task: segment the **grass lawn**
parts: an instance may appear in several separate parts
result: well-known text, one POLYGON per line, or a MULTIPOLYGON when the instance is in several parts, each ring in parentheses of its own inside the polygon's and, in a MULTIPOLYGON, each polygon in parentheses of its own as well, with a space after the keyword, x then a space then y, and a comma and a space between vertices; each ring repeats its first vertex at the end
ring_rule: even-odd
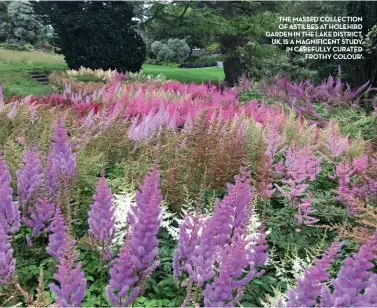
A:
MULTIPOLYGON (((0 49, 0 82, 3 86, 3 93, 5 97, 13 94, 17 96, 32 95, 41 95, 51 93, 51 88, 47 85, 42 85, 32 80, 28 73, 31 71, 60 71, 68 69, 62 56, 44 53, 35 51, 31 52, 27 51, 17 51, 0 49)), ((152 65, 143 65, 143 73, 153 75, 164 74, 168 80, 177 80, 183 82, 193 82, 198 83, 210 81, 216 83, 224 79, 224 74, 222 69, 217 67, 213 68, 185 69, 164 66, 152 65)))

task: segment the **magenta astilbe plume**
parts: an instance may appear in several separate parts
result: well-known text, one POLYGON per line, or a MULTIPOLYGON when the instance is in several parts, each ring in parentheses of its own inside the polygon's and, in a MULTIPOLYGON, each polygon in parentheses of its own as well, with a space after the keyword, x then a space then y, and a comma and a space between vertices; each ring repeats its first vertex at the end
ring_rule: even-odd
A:
POLYGON ((237 235, 231 245, 226 245, 220 248, 220 257, 219 274, 215 278, 213 283, 207 285, 204 292, 204 302, 206 307, 232 307, 240 298, 242 294, 242 288, 253 279, 262 275, 264 271, 258 271, 257 268, 265 264, 267 260, 267 246, 264 232, 259 232, 255 242, 247 239, 245 235, 237 235), (247 275, 243 274, 247 269, 247 275), (234 292, 236 295, 234 298, 234 292))
POLYGON ((0 226, 0 286, 8 285, 11 281, 13 277, 15 270, 15 260, 13 257, 13 251, 9 242, 9 237, 0 226))
POLYGON ((81 261, 76 264, 76 259, 77 257, 74 248, 75 243, 67 233, 63 245, 62 252, 59 257, 57 271, 54 275, 54 278, 59 284, 52 283, 49 285, 50 289, 56 296, 55 303, 60 307, 80 307, 86 291, 86 281, 84 273, 81 270, 81 261))
POLYGON ((140 287, 136 286, 138 279, 136 274, 136 270, 133 263, 131 259, 132 258, 128 242, 126 242, 124 247, 122 248, 117 257, 113 262, 112 266, 110 269, 110 279, 109 284, 106 289, 108 297, 111 303, 111 305, 117 307, 122 306, 126 306, 132 303, 140 293, 140 287))
POLYGON ((27 205, 33 198, 38 191, 42 183, 43 179, 43 175, 42 164, 39 153, 35 148, 31 148, 26 151, 22 154, 23 164, 21 165, 21 169, 16 172, 18 184, 18 199, 19 205, 23 211, 24 216, 27 211, 27 205))
POLYGON ((97 185, 96 190, 96 194, 92 196, 95 202, 90 206, 89 217, 89 233, 93 240, 101 247, 108 248, 111 243, 114 236, 115 228, 115 216, 114 212, 115 210, 112 204, 112 197, 111 192, 104 177, 101 177, 97 185))
POLYGON ((158 265, 158 261, 156 258, 158 254, 158 243, 157 234, 159 229, 162 197, 160 189, 159 177, 157 167, 155 164, 149 174, 145 177, 143 185, 141 185, 140 190, 136 192, 136 205, 133 205, 129 213, 130 233, 130 247, 132 256, 132 260, 137 270, 145 274, 151 273, 158 265))
POLYGON ((41 199, 36 202, 35 207, 31 210, 30 219, 24 216, 22 219, 25 224, 29 227, 33 229, 33 236, 38 238, 40 231, 45 230, 54 215, 55 209, 55 205, 47 200, 41 199))
POLYGON ((11 181, 10 173, 8 167, 0 155, 0 224, 1 226, 7 234, 17 232, 20 227, 20 215, 17 204, 12 201, 12 196, 13 190, 10 185, 11 181))
POLYGON ((334 242, 325 252, 321 258, 316 260, 313 267, 305 270, 303 278, 299 278, 297 282, 297 287, 289 290, 289 298, 287 306, 290 307, 309 307, 314 306, 317 302, 316 298, 320 295, 323 284, 325 282, 329 279, 330 275, 328 271, 332 263, 339 254, 342 244, 338 242, 334 242))
POLYGON ((377 274, 369 271, 375 267, 372 261, 377 259, 377 231, 371 237, 365 244, 361 246, 358 252, 351 257, 347 257, 344 261, 344 263, 339 272, 337 278, 331 281, 332 286, 334 291, 331 293, 330 289, 326 286, 323 287, 321 294, 321 306, 344 307, 375 307, 377 304, 377 294, 376 290, 377 274))
POLYGON ((310 193, 309 192, 307 198, 302 200, 297 206, 298 210, 298 214, 296 217, 299 224, 303 224, 308 225, 314 224, 319 221, 319 220, 311 216, 310 215, 316 211, 312 206, 313 201, 312 198, 312 194, 310 193))
POLYGON ((63 246, 66 239, 67 228, 65 224, 63 215, 59 207, 57 207, 52 222, 47 230, 52 233, 49 236, 49 243, 47 248, 47 252, 52 256, 58 258, 62 251, 63 246))

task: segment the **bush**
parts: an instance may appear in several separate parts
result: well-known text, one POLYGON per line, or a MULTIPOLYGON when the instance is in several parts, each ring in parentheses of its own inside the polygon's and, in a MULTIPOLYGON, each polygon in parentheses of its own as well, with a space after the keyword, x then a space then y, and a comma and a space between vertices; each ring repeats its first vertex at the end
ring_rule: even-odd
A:
POLYGON ((212 67, 217 66, 217 62, 215 61, 211 61, 213 62, 206 62, 202 63, 194 62, 190 62, 184 63, 180 65, 180 68, 195 68, 212 67))
POLYGON ((133 8, 130 3, 122 2, 104 2, 75 2, 68 4, 61 2, 57 2, 54 10, 49 4, 43 7, 44 3, 41 3, 40 14, 48 15, 50 24, 54 27, 59 38, 59 45, 67 63, 70 69, 78 69, 82 66, 94 69, 114 70, 115 69, 121 72, 129 71, 136 72, 140 70, 146 56, 146 48, 142 39, 132 26, 136 23, 132 20, 133 16, 133 8))
POLYGON ((181 63, 185 61, 189 57, 191 49, 187 44, 185 40, 173 39, 169 39, 167 44, 164 44, 159 41, 156 41, 151 44, 151 49, 152 53, 156 56, 157 63, 166 62, 172 62, 181 63))

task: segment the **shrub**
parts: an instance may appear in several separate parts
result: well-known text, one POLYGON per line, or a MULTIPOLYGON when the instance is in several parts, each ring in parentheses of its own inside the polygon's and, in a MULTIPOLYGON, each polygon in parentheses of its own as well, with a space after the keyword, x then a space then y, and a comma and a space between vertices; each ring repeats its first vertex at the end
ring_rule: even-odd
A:
POLYGON ((212 67, 217 66, 217 62, 215 61, 211 61, 213 62, 202 62, 204 63, 190 62, 184 63, 180 65, 180 68, 197 68, 208 67, 212 67))
POLYGON ((58 42, 61 48, 61 52, 64 56, 69 68, 74 69, 78 69, 82 66, 94 69, 101 68, 105 70, 111 69, 115 69, 121 72, 129 71, 134 72, 139 71, 146 56, 146 48, 142 39, 132 26, 136 23, 133 20, 133 9, 132 4, 121 2, 79 2, 69 5, 59 2, 53 7, 50 5, 43 6, 42 2, 40 6, 41 14, 49 16, 49 22, 55 29, 59 39, 58 42))
POLYGON ((169 39, 167 44, 164 44, 159 41, 152 42, 151 49, 152 53, 156 56, 157 63, 166 62, 172 62, 181 63, 185 61, 189 57, 191 49, 187 44, 185 40, 173 39, 169 39))

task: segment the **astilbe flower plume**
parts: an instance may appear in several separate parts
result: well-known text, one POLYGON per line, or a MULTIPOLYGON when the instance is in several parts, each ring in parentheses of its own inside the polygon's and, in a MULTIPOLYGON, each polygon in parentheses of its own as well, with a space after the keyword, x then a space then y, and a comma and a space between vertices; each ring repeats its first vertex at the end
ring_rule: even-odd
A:
POLYGON ((335 259, 338 255, 343 244, 335 241, 326 251, 321 258, 316 260, 313 267, 305 270, 304 277, 298 279, 296 288, 289 289, 289 300, 287 306, 290 307, 308 307, 316 305, 316 299, 321 293, 322 284, 328 280, 330 276, 328 270, 335 259))
POLYGON ((112 204, 112 197, 111 192, 104 177, 101 177, 97 185, 96 190, 96 194, 92 196, 95 202, 90 206, 89 217, 89 233, 91 237, 99 246, 107 249, 111 243, 115 233, 115 216, 114 212, 115 210, 112 204))
POLYGON ((155 164, 149 174, 145 177, 143 185, 141 185, 140 190, 136 192, 136 205, 134 204, 131 208, 128 216, 130 225, 130 243, 129 241, 132 257, 132 261, 135 265, 136 269, 144 274, 150 274, 158 265, 158 261, 156 258, 158 254, 158 243, 157 234, 159 229, 162 197, 160 187, 158 171, 155 164))
POLYGON ((136 275, 136 270, 131 259, 131 255, 130 248, 126 241, 126 244, 121 250, 117 257, 113 262, 112 266, 110 270, 110 280, 108 285, 106 289, 108 298, 113 306, 117 307, 122 306, 126 306, 132 303, 140 293, 140 288, 141 287, 137 286, 138 279, 136 275))
POLYGON ((232 245, 226 245, 220 248, 219 273, 212 283, 207 285, 204 292, 204 302, 206 307, 213 307, 234 306, 240 299, 243 287, 253 279, 262 275, 264 271, 258 271, 257 267, 264 265, 267 260, 267 255, 266 250, 268 247, 266 244, 265 233, 260 231, 256 241, 254 242, 245 235, 241 233, 236 235, 232 245), (248 273, 244 276, 244 271, 248 269, 248 273), (234 298, 234 292, 236 295, 234 298))
POLYGON ((15 260, 13 257, 13 251, 9 242, 9 237, 4 230, 0 226, 0 286, 8 285, 11 281, 13 277, 15 270, 15 260))
POLYGON ((22 219, 25 224, 29 227, 33 229, 33 236, 38 238, 40 231, 45 230, 51 220, 54 216, 55 208, 54 204, 49 201, 44 199, 39 199, 36 203, 34 207, 31 211, 30 218, 24 216, 22 219))
POLYGON ((10 185, 11 181, 10 173, 8 167, 0 155, 0 224, 1 226, 7 234, 17 232, 20 227, 20 216, 17 204, 12 201, 12 196, 13 190, 10 185))
POLYGON ((30 148, 24 152, 22 156, 23 162, 21 169, 16 171, 18 186, 18 201, 24 216, 28 211, 27 207, 29 203, 35 196, 42 184, 43 180, 43 175, 42 164, 39 153, 35 148, 30 148))
POLYGON ((61 119, 58 119, 55 125, 54 130, 54 134, 52 146, 48 155, 48 160, 47 177, 48 179, 51 197, 53 197, 57 189, 62 185, 67 185, 72 179, 76 173, 76 154, 72 153, 72 148, 68 140, 67 130, 62 127, 61 119))
POLYGON ((112 265, 110 271, 110 282, 107 288, 107 294, 111 302, 115 306, 126 306, 130 304, 143 292, 146 283, 149 276, 159 264, 158 255, 158 243, 157 234, 159 229, 162 197, 160 189, 159 177, 156 164, 155 164, 149 174, 144 178, 144 182, 136 193, 136 204, 132 206, 128 215, 129 221, 129 232, 123 248, 112 265))
POLYGON ((375 232, 365 244, 361 246, 358 252, 351 257, 347 257, 337 276, 338 277, 330 282, 334 290, 332 294, 328 286, 324 286, 321 292, 321 306, 344 307, 353 307, 357 306, 370 307, 377 305, 377 294, 376 290, 377 274, 370 271, 374 266, 372 261, 377 259, 376 250, 377 252, 377 232, 375 232))
POLYGON ((47 248, 47 252, 52 256, 58 258, 62 250, 64 243, 66 239, 67 228, 64 221, 64 217, 59 207, 57 207, 55 211, 54 217, 48 229, 48 231, 52 233, 49 236, 49 243, 47 248))
MULTIPOLYGON (((247 207, 251 204, 252 198, 252 190, 250 184, 249 172, 242 168, 240 175, 235 176, 235 185, 229 184, 227 186, 228 194, 221 200, 217 199, 212 217, 208 218, 204 221, 198 222, 190 229, 185 229, 182 225, 180 228, 180 236, 175 261, 176 272, 183 269, 189 274, 190 280, 200 287, 208 280, 214 276, 213 263, 217 247, 220 247, 226 244, 230 244, 235 234, 245 231, 245 221, 248 217, 247 207), (198 232, 201 233, 198 239, 198 232), (190 240, 187 234, 191 235, 190 240)), ((190 227, 187 223, 185 226, 190 227)))
POLYGON ((54 275, 54 279, 59 283, 59 286, 54 283, 49 284, 50 289, 56 296, 55 302, 60 307, 80 307, 86 291, 86 281, 84 273, 81 270, 81 261, 76 264, 76 259, 77 257, 74 249, 75 241, 67 234, 66 234, 61 253, 58 259, 58 264, 57 271, 54 275))

